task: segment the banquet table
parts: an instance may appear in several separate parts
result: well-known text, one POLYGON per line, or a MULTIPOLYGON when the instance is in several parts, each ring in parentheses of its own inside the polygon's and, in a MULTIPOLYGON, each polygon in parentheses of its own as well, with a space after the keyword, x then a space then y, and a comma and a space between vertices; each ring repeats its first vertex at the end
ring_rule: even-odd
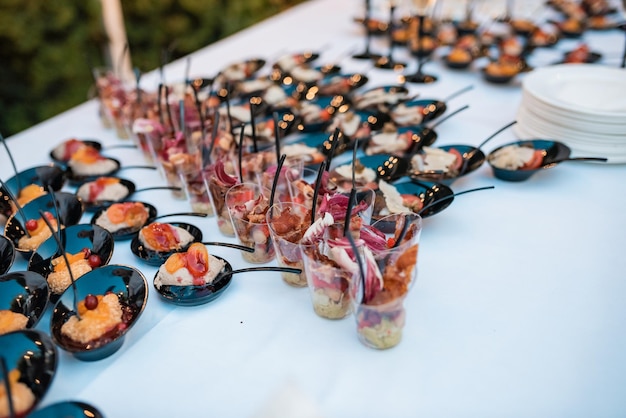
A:
MULTIPOLYGON (((106 417, 152 416, 271 417, 609 417, 626 416, 626 256, 626 165, 570 162, 542 171, 522 183, 497 180, 487 164, 451 184, 454 192, 494 185, 493 189, 457 196, 446 210, 424 220, 419 248, 418 277, 405 300, 406 324, 401 344, 388 350, 372 350, 358 341, 354 317, 328 321, 314 314, 308 289, 287 286, 277 273, 237 275, 227 292, 209 304, 192 307, 175 306, 161 299, 151 284, 157 268, 144 264, 130 253, 128 241, 116 242, 111 262, 138 267, 150 284, 147 307, 117 353, 97 362, 82 362, 60 349, 56 375, 41 407, 63 400, 80 400, 96 406, 106 417)), ((213 76, 226 64, 260 56, 270 61, 287 52, 322 51, 320 61, 338 64, 344 72, 366 72, 369 86, 397 83, 398 72, 373 68, 370 63, 349 58, 364 46, 364 33, 354 18, 362 15, 362 0, 310 0, 189 55, 191 76, 213 76)), ((439 77, 434 84, 406 84, 418 97, 441 99, 471 84, 475 88, 448 102, 450 111, 468 104, 469 108, 438 127, 437 145, 478 143, 516 118, 525 73, 505 85, 487 83, 478 70, 450 71, 436 57, 423 68, 439 77)), ((91 100, 7 139, 18 168, 25 168, 49 161, 49 150, 69 137, 96 138, 106 145, 124 141, 100 124, 97 100, 91 100)), ((622 31, 585 32, 583 40, 604 57, 597 65, 620 66, 624 35, 622 31)), ((157 205, 161 214, 190 210, 187 202, 170 198, 168 190, 141 194, 141 199, 157 205)), ((530 64, 536 67, 549 65, 582 40, 565 40, 532 56, 530 64)), ((143 187, 165 184, 151 170, 127 170, 124 175, 143 187)), ((206 239, 236 242, 221 235, 214 217, 189 221, 201 228, 206 239)), ((164 78, 170 82, 183 80, 187 59, 180 59, 164 67, 164 78)), ((139 150, 113 149, 109 153, 127 166, 144 162, 139 150)), ((213 247, 211 251, 230 260, 235 267, 247 266, 236 249, 213 247)), ((484 146, 485 154, 501 145, 518 139, 510 128, 484 146)), ((0 177, 9 178, 13 172, 6 153, 0 151, 0 177)), ((153 72, 142 77, 146 88, 157 85, 160 74, 153 72)), ((36 328, 49 332, 49 311, 36 328)), ((384 40, 375 39, 371 48, 385 50, 384 40)), ((26 261, 18 259, 11 270, 26 269, 26 261)))

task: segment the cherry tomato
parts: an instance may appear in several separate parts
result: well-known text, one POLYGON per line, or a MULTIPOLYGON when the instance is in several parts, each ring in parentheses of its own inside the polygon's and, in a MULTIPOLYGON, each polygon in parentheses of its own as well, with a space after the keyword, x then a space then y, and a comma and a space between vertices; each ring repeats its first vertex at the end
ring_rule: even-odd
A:
POLYGON ((33 231, 37 229, 38 225, 38 224, 37 220, 33 219, 29 219, 25 224, 26 229, 29 231, 33 231))
POLYGON ((91 294, 89 294, 85 297, 84 302, 85 308, 89 310, 93 310, 97 308, 98 304, 98 299, 95 295, 91 294))
POLYGON ((91 268, 96 268, 100 266, 101 266, 102 262, 101 257, 97 254, 93 253, 89 255, 87 259, 89 264, 91 268))

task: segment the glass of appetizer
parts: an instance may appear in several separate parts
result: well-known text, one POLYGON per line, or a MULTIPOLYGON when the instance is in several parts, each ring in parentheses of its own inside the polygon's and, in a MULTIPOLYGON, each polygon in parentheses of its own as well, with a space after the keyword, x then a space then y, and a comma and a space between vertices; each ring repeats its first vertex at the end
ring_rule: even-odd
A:
MULTIPOLYGON (((302 176, 289 182, 290 200, 293 202, 305 205, 306 207, 311 208, 317 180, 317 171, 308 167, 303 167, 302 176)), ((320 180, 321 183, 318 192, 318 197, 316 207, 320 205, 322 196, 329 194, 334 194, 337 190, 337 186, 330 180, 328 171, 324 171, 320 180)))
POLYGON ((244 260, 251 263, 266 263, 274 259, 275 251, 266 218, 269 207, 269 201, 270 191, 255 183, 240 183, 231 187, 226 194, 225 200, 235 233, 241 245, 256 249, 253 253, 241 253, 244 260))
POLYGON ((240 183, 236 171, 235 166, 229 158, 224 156, 206 167, 202 172, 203 180, 211 202, 212 208, 217 220, 218 228, 222 234, 228 237, 233 237, 235 234, 228 209, 225 200, 227 191, 233 186, 240 183))
POLYGON ((282 267, 291 267, 298 268, 303 271, 299 274, 284 272, 281 273, 283 279, 287 284, 297 287, 303 287, 307 286, 306 274, 304 272, 302 257, 299 244, 305 232, 311 224, 311 211, 309 207, 297 203, 289 202, 280 202, 273 205, 268 211, 266 217, 272 239, 276 253, 278 265, 282 267))
POLYGON ((415 282, 417 275, 418 246, 421 233, 421 217, 413 213, 401 213, 387 216, 360 231, 360 236, 373 256, 374 263, 369 263, 365 274, 358 280, 351 282, 358 338, 366 346, 377 349, 386 349, 396 346, 401 341, 405 320, 404 301, 410 288, 415 282))
POLYGON ((170 158, 174 165, 175 169, 184 188, 192 210, 193 212, 204 213, 208 215, 213 215, 213 208, 211 205, 209 195, 202 176, 202 157, 199 149, 185 154, 179 154, 170 158))
MULTIPOLYGON (((318 316, 328 319, 343 319, 351 313, 351 304, 350 283, 358 277, 360 271, 355 253, 349 241, 344 235, 344 222, 336 222, 330 213, 326 213, 315 221, 307 230, 301 241, 300 245, 306 277, 312 300, 313 310, 318 316)), ((362 240, 357 239, 355 243, 361 258, 364 246, 362 240)), ((350 228, 350 233, 355 234, 358 229, 359 222, 354 222, 350 228)))

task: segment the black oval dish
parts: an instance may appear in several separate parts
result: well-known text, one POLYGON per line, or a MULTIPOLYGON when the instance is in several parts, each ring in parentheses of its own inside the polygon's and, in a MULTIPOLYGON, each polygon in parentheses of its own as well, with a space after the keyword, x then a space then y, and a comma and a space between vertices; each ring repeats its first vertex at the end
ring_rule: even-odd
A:
POLYGON ((526 180, 538 171, 556 165, 555 161, 564 159, 569 157, 571 153, 570 148, 561 142, 548 140, 538 140, 523 140, 503 145, 490 152, 487 158, 488 163, 491 167, 496 178, 507 181, 517 182, 526 180), (515 145, 525 147, 529 147, 534 149, 543 151, 544 156, 541 165, 536 169, 522 170, 524 169, 512 170, 496 167, 491 163, 490 158, 496 152, 506 146, 515 145))
MULTIPOLYGON (((447 107, 446 103, 442 101, 434 99, 416 99, 404 102, 401 105, 410 109, 414 109, 415 113, 421 116, 422 120, 418 123, 425 123, 433 120, 439 117, 446 111, 447 107)), ((399 117, 394 113, 398 106, 394 106, 391 110, 390 114, 393 121, 400 126, 405 126, 408 124, 398 121, 399 117)), ((414 123, 410 123, 407 125, 414 125, 414 123)))
MULTIPOLYGON (((88 139, 83 139, 85 140, 78 140, 81 142, 85 145, 92 147, 98 151, 101 151, 103 147, 101 143, 97 141, 88 139)), ((66 165, 69 160, 55 156, 54 149, 52 149, 49 154, 51 160, 57 163, 62 165, 66 165)), ((69 141, 65 141, 61 144, 65 144, 67 142, 72 140, 67 140, 69 141)))
POLYGON ((183 229, 190 233, 194 238, 194 240, 185 246, 177 250, 165 251, 167 252, 154 251, 146 248, 141 242, 138 235, 134 236, 130 244, 131 252, 140 259, 150 265, 159 266, 165 262, 170 255, 176 252, 183 252, 194 242, 198 242, 202 241, 202 231, 195 226, 187 223, 179 222, 170 222, 169 224, 183 229))
POLYGON ((104 415, 97 409, 93 406, 80 401, 62 401, 47 406, 35 411, 29 415, 29 418, 49 418, 53 417, 62 418, 104 418, 104 415))
POLYGON ((106 171, 89 174, 82 174, 76 173, 74 169, 69 165, 67 167, 67 175, 68 181, 71 185, 76 186, 88 181, 91 181, 103 176, 111 176, 121 169, 121 164, 119 160, 109 157, 102 157, 114 163, 114 168, 110 170, 106 171))
POLYGON ((21 272, 13 272, 0 276, 0 310, 7 309, 14 312, 22 314, 28 318, 26 328, 34 328, 38 323, 47 308, 49 288, 44 277, 36 272, 26 271, 21 272))
MULTIPOLYGON (((84 249, 88 249, 93 254, 97 254, 101 260, 101 267, 109 263, 113 254, 114 248, 114 240, 110 232, 96 225, 86 224, 76 224, 60 230, 59 237, 66 253, 74 254, 80 252, 84 249)), ((53 270, 52 260, 62 255, 62 251, 58 247, 57 243, 53 236, 44 241, 32 255, 28 263, 28 270, 38 273, 47 279, 48 276, 53 270)), ((60 294, 50 290, 50 299, 53 303, 57 301, 60 294)))
POLYGON ((515 74, 505 75, 495 75, 488 72, 485 66, 485 68, 480 69, 483 74, 484 79, 488 82, 495 84, 506 84, 512 81, 518 74, 517 71, 515 74))
MULTIPOLYGON (((109 231, 112 235, 115 240, 122 240, 129 239, 133 237, 138 233, 141 228, 152 221, 157 215, 157 211, 156 207, 148 203, 144 202, 138 202, 145 206, 148 210, 148 218, 145 224, 135 227, 127 227, 113 232, 109 231)), ((97 221, 99 217, 105 213, 108 207, 99 210, 95 212, 90 222, 93 225, 97 225, 97 221)))
MULTIPOLYGON (((115 203, 122 201, 126 199, 133 194, 136 190, 136 185, 132 181, 122 178, 116 177, 119 181, 121 185, 127 189, 127 192, 125 196, 118 200, 97 200, 91 201, 87 199, 82 198, 86 211, 90 212, 94 212, 101 209, 104 209, 115 203)), ((93 180, 82 183, 77 186, 77 195, 82 187, 89 187, 89 184, 97 180, 93 180)))
MULTIPOLYGON (((48 164, 46 165, 36 166, 22 171, 5 181, 4 183, 15 198, 19 197, 19 187, 24 187, 33 184, 41 186, 47 191, 49 185, 55 191, 61 190, 66 181, 66 170, 61 166, 57 164, 48 164)), ((0 188, 0 194, 4 191, 0 188)))
MULTIPOLYGON (((199 286, 192 285, 188 286, 162 285, 159 289, 153 281, 155 290, 166 300, 174 304, 184 306, 194 306, 207 303, 217 298, 228 288, 232 281, 232 275, 222 276, 224 273, 232 271, 232 265, 226 260, 220 257, 213 255, 226 263, 224 267, 212 283, 199 286)), ((155 281, 159 273, 158 270, 154 277, 155 281)))
POLYGON ((54 191, 60 190, 66 182, 66 172, 64 168, 56 164, 49 164, 40 166, 32 167, 21 172, 4 182, 10 193, 7 193, 3 186, 0 186, 0 214, 5 214, 7 218, 12 214, 14 210, 11 203, 12 197, 19 198, 19 189, 29 185, 35 184, 47 189, 50 185, 54 191))
MULTIPOLYGON (((18 244, 21 237, 26 236, 25 223, 31 219, 41 219, 40 211, 49 212, 55 215, 56 213, 55 206, 49 194, 37 198, 25 205, 22 209, 23 214, 26 218, 25 220, 19 210, 7 220, 4 233, 13 243, 17 252, 27 260, 29 259, 34 251, 30 250, 20 249, 18 244)), ((58 192, 54 194, 59 211, 58 216, 62 225, 66 227, 77 224, 80 220, 84 212, 84 207, 81 200, 77 196, 72 193, 64 192, 58 192)))
MULTIPOLYGON (((17 369, 20 373, 20 381, 30 388, 36 398, 31 410, 34 410, 44 397, 51 385, 55 375, 58 359, 56 348, 48 335, 39 331, 28 329, 0 335, 0 341, 1 353, 5 360, 9 370, 17 369)), ((29 411, 19 416, 27 416, 29 411)))
MULTIPOLYGON (((438 174, 439 173, 429 174, 410 174, 409 176, 414 179, 439 182, 448 184, 461 177, 476 171, 486 160, 485 154, 479 149, 470 145, 447 145, 438 147, 438 148, 448 152, 452 149, 456 149, 461 155, 463 159, 463 164, 458 174, 452 176, 449 172, 438 174)), ((425 152, 421 149, 418 154, 425 152)))
POLYGON ((3 234, 0 238, 0 274, 4 274, 9 271, 15 260, 16 252, 13 242, 3 234))
MULTIPOLYGON (((453 191, 449 187, 444 184, 435 182, 429 182, 412 181, 392 184, 401 195, 415 195, 422 203, 423 208, 436 201, 442 201, 433 205, 420 213, 419 211, 414 213, 419 213, 422 218, 426 218, 439 213, 449 206, 453 202, 454 197, 446 198, 453 195, 453 191)), ((381 215, 377 213, 372 214, 372 222, 389 215, 381 215)), ((377 194, 377 202, 381 199, 385 200, 381 193, 378 189, 377 194)), ((380 206, 376 203, 374 211, 380 206)))
POLYGON ((107 357, 118 351, 122 346, 126 333, 130 331, 144 310, 148 296, 148 287, 146 279, 141 272, 129 266, 109 264, 81 276, 76 282, 76 300, 81 301, 88 295, 102 295, 108 292, 112 292, 118 296, 122 305, 126 307, 125 315, 129 316, 128 326, 123 329, 116 328, 117 332, 106 338, 102 344, 96 344, 90 343, 84 344, 72 341, 61 332, 62 325, 72 316, 76 314, 74 306, 74 290, 71 286, 63 293, 54 307, 51 319, 50 333, 54 342, 62 349, 70 353, 81 361, 96 361, 107 357))
POLYGON ((262 58, 254 58, 230 64, 225 67, 221 70, 216 78, 226 82, 237 81, 251 77, 255 75, 266 64, 266 60, 262 58))
POLYGON ((357 110, 368 110, 373 111, 382 110, 381 107, 393 106, 408 99, 409 95, 409 91, 407 87, 403 85, 387 85, 373 88, 357 93, 352 93, 351 102, 357 110))

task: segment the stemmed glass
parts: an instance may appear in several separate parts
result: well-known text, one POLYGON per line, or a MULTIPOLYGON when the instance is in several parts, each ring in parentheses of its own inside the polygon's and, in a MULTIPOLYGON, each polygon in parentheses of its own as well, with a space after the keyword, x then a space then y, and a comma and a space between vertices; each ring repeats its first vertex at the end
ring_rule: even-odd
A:
POLYGON ((425 36, 424 26, 426 17, 432 10, 437 0, 413 0, 413 4, 415 8, 418 21, 417 36, 417 48, 415 52, 417 59, 417 71, 413 74, 404 76, 404 80, 407 82, 418 83, 431 83, 436 81, 437 77, 433 75, 425 74, 422 71, 422 67, 429 57, 423 52, 423 40, 425 36))
POLYGON ((389 20, 387 29, 387 33, 389 40, 389 46, 388 55, 379 57, 375 62, 375 67, 382 69, 388 69, 399 70, 403 69, 407 65, 403 62, 394 60, 393 55, 395 44, 393 37, 393 32, 395 27, 394 16, 397 5, 397 0, 388 0, 389 10, 389 20))
POLYGON ((366 32, 366 40, 365 51, 352 55, 352 58, 362 60, 369 60, 371 59, 376 60, 380 58, 379 54, 375 54, 370 51, 372 34, 372 31, 370 27, 371 11, 371 0, 365 0, 365 15, 363 20, 363 24, 366 32))

